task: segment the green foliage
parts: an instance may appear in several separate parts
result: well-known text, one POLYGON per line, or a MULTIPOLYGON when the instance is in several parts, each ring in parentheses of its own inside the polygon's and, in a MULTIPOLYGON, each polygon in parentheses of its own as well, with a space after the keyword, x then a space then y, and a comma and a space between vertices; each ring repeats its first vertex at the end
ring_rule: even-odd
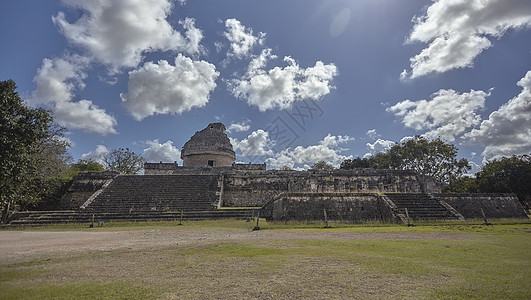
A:
POLYGON ((54 208, 57 201, 61 197, 73 176, 68 167, 71 158, 67 150, 69 143, 64 140, 64 128, 55 123, 50 112, 41 108, 32 109, 25 105, 15 90, 16 86, 14 82, 10 80, 8 81, 0 82, 0 147, 0 161, 2 162, 0 172, 0 206, 3 210, 3 218, 7 217, 9 210, 18 209, 22 210, 36 207, 49 209, 54 208))
POLYGON ((463 177, 454 181, 443 190, 443 192, 454 193, 516 193, 523 206, 528 209, 531 205, 531 157, 528 155, 505 157, 498 160, 489 161, 476 175, 476 177, 463 177))
MULTIPOLYGON (((65 128, 52 123, 48 131, 48 137, 40 141, 39 151, 34 156, 34 160, 37 165, 37 175, 32 181, 37 197, 37 202, 33 205, 38 209, 46 209, 48 210, 55 209, 60 199, 66 191, 72 180, 75 174, 70 171, 69 164, 72 159, 67 150, 70 144, 63 139, 65 128)), ((32 207, 20 207, 24 209, 28 209, 32 207)))
POLYGON ((401 145, 398 144, 392 147, 388 152, 391 169, 408 170, 413 170, 420 174, 431 176, 441 184, 446 185, 457 179, 467 172, 471 167, 466 159, 457 160, 456 158, 458 149, 453 145, 444 143, 441 139, 430 141, 420 136, 415 136, 414 138, 407 141, 401 145))
POLYGON ((340 169, 347 170, 359 168, 372 168, 372 167, 369 160, 365 158, 356 157, 358 158, 344 160, 340 165, 340 169))
POLYGON ((76 174, 80 172, 101 172, 105 171, 105 170, 104 166, 99 163, 92 161, 82 160, 78 160, 78 162, 70 165, 70 170, 76 174))
POLYGON ((332 170, 336 169, 330 164, 324 161, 320 161, 316 163, 312 166, 312 169, 321 170, 332 170))
POLYGON ((59 201, 66 192, 71 184, 74 177, 69 176, 68 173, 63 176, 59 177, 41 178, 35 178, 32 185, 36 187, 36 192, 38 195, 37 201, 30 206, 26 205, 21 207, 21 210, 31 209, 44 210, 53 210, 58 208, 59 201))
POLYGON ((505 157, 499 160, 493 160, 488 162, 476 175, 478 188, 480 192, 489 193, 515 193, 523 204, 529 207, 531 203, 531 157, 528 155, 505 157))
POLYGON ((469 177, 465 176, 453 181, 447 186, 444 187, 443 190, 444 193, 478 193, 479 191, 477 181, 475 177, 469 177))
POLYGON ((365 168, 383 169, 404 170, 413 170, 420 174, 431 176, 444 186, 448 185, 459 178, 470 169, 469 162, 465 159, 457 160, 457 148, 453 145, 444 143, 442 140, 438 139, 430 141, 420 136, 416 136, 402 144, 395 144, 387 153, 382 153, 366 158, 358 158, 346 160, 341 164, 341 169, 365 168))
POLYGON ((130 149, 126 148, 119 148, 111 151, 105 158, 105 162, 109 171, 114 171, 119 172, 123 174, 138 174, 143 168, 145 162, 145 159, 131 151, 130 149))
POLYGON ((358 168, 386 169, 390 169, 390 156, 386 153, 379 153, 369 157, 359 158, 359 157, 352 159, 348 159, 342 162, 340 166, 340 169, 348 170, 358 168))
POLYGON ((68 152, 69 142, 64 140, 64 133, 66 128, 58 125, 52 121, 47 131, 47 136, 39 141, 37 150, 33 157, 34 162, 37 164, 37 176, 41 178, 70 177, 68 164, 71 162, 72 158, 68 152))
POLYGON ((3 210, 2 219, 6 218, 11 207, 36 202, 38 198, 31 183, 43 171, 39 169, 40 161, 39 154, 43 153, 44 149, 43 142, 54 135, 50 131, 53 125, 53 118, 49 112, 41 108, 32 109, 25 105, 16 91, 15 81, 9 80, 0 82, 0 150, 0 201, 0 206, 3 210))

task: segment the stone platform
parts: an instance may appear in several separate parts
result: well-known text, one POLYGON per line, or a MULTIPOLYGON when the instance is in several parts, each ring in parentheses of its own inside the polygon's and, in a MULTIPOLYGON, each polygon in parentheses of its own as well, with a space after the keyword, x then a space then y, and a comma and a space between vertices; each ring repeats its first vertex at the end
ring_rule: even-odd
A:
POLYGON ((224 218, 245 218, 251 216, 255 207, 261 207, 260 216, 276 220, 323 220, 326 213, 326 219, 347 222, 381 221, 386 222, 405 222, 408 216, 411 220, 446 220, 481 219, 484 215, 488 218, 528 218, 515 194, 441 194, 440 189, 430 177, 421 176, 409 171, 374 170, 370 169, 323 171, 316 170, 304 171, 281 171, 275 170, 204 167, 196 168, 175 168, 173 175, 120 175, 113 173, 85 173, 78 176, 62 200, 62 212, 29 212, 16 214, 12 219, 12 224, 40 224, 70 222, 86 222, 94 216, 97 220, 175 220, 180 218, 195 219, 224 218), (223 207, 240 209, 222 210, 223 207))

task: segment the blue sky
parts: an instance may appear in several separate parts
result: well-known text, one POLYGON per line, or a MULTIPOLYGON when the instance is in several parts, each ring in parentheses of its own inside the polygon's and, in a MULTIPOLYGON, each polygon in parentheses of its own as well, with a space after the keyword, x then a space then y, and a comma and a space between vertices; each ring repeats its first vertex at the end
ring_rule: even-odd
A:
POLYGON ((0 2, 0 24, 4 30, 0 53, 0 80, 14 79, 19 92, 29 105, 47 107, 53 110, 57 121, 68 128, 67 137, 72 144, 70 151, 75 159, 97 159, 107 151, 120 147, 129 148, 151 161, 179 161, 181 146, 196 132, 214 121, 226 124, 239 162, 266 162, 269 168, 307 168, 322 159, 336 166, 346 158, 370 156, 414 135, 442 139, 459 147, 459 156, 471 160, 478 167, 490 159, 531 152, 531 2, 524 0, 399 1, 391 0, 325 1, 321 0, 265 1, 180 1, 160 0, 138 1, 40 1, 21 0, 0 2))

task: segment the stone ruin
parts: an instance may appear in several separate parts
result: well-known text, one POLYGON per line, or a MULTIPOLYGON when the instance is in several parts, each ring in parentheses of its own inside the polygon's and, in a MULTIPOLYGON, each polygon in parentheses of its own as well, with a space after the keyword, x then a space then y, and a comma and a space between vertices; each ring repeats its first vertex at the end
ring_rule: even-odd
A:
POLYGON ((235 153, 229 139, 225 133, 226 127, 221 123, 211 123, 204 129, 195 133, 184 145, 181 152, 181 158, 183 161, 183 166, 191 167, 198 166, 208 166, 212 167, 225 166, 231 166, 235 160, 235 153))
MULTIPOLYGON (((145 175, 122 175, 108 172, 79 174, 62 200, 62 209, 74 211, 73 215, 58 216, 55 220, 83 220, 95 215, 100 219, 141 220, 150 219, 154 220, 183 218, 194 219, 229 217, 248 217, 259 213, 263 217, 276 220, 334 220, 348 222, 378 221, 387 222, 404 222, 408 220, 458 220, 484 218, 528 218, 523 208, 514 194, 442 194, 440 186, 430 177, 417 174, 412 171, 361 169, 324 171, 320 170, 297 171, 289 170, 267 170, 265 164, 234 164, 235 155, 229 140, 225 133, 225 126, 220 123, 214 123, 195 133, 182 149, 183 167, 175 163, 145 163, 145 175)), ((20 217, 18 221, 31 219, 31 213, 20 217)), ((38 220, 47 220, 41 214, 38 220)))

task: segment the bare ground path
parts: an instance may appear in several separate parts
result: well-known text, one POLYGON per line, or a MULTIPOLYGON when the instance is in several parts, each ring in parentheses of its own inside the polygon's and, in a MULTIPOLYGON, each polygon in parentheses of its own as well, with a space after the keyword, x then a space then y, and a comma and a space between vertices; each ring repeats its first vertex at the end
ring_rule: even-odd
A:
POLYGON ((462 234, 441 232, 425 234, 405 232, 391 233, 385 232, 371 233, 296 231, 264 231, 240 232, 232 230, 202 229, 172 229, 97 231, 0 231, 0 262, 11 261, 19 257, 44 253, 60 253, 78 251, 103 250, 107 251, 124 248, 137 250, 147 248, 161 247, 173 245, 206 244, 217 242, 246 242, 274 240, 362 240, 403 239, 407 240, 424 239, 434 240, 449 239, 460 239, 467 238, 462 234))
POLYGON ((234 221, 228 225, 223 222, 206 222, 181 226, 139 226, 56 229, 0 230, 0 299, 241 299, 246 298, 269 299, 328 299, 495 298, 530 299, 531 291, 528 286, 530 259, 528 250, 530 246, 529 225, 503 225, 497 226, 465 225, 413 227, 396 226, 384 227, 309 228, 303 229, 279 228, 251 231, 239 222, 234 221))

